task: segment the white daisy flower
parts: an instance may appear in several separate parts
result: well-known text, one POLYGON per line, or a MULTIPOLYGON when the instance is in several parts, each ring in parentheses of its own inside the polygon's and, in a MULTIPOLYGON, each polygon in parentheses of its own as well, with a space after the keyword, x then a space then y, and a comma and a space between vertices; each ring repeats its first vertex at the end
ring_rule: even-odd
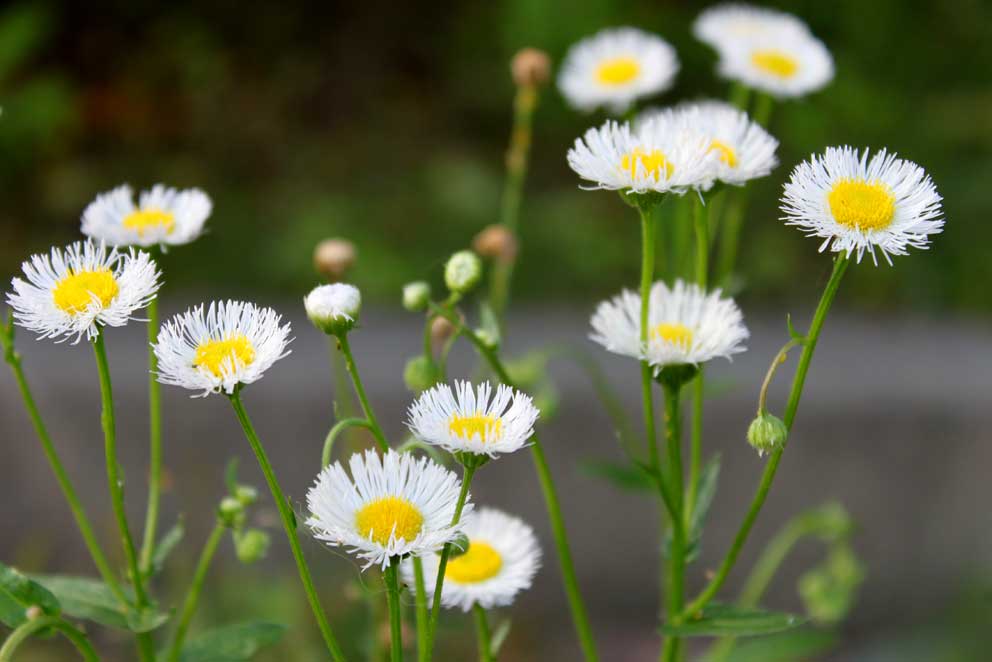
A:
POLYGON ((154 350, 159 363, 158 381, 196 391, 202 391, 202 395, 222 392, 230 395, 239 384, 249 384, 258 380, 273 363, 289 354, 286 347, 289 342, 290 323, 281 324, 281 316, 270 308, 262 308, 250 303, 234 301, 212 302, 206 310, 202 304, 166 322, 161 329, 154 350))
POLYGON ((659 371, 669 365, 698 364, 716 357, 729 358, 745 350, 743 343, 749 335, 740 310, 732 299, 722 298, 720 289, 707 293, 697 285, 677 280, 671 290, 660 280, 651 289, 649 305, 649 333, 647 343, 641 343, 640 324, 641 297, 628 289, 609 301, 601 302, 591 320, 594 333, 589 337, 611 352, 647 361, 659 371))
POLYGON ((98 335, 101 326, 124 326, 136 311, 145 307, 153 300, 160 286, 160 272, 148 253, 131 249, 124 252, 88 240, 74 243, 64 249, 52 248, 49 255, 35 254, 21 265, 26 281, 15 277, 7 300, 19 325, 39 334, 40 338, 81 339, 84 334, 90 340, 98 335))
POLYGON ((635 131, 652 119, 678 124, 676 117, 683 116, 689 130, 699 132, 709 140, 709 150, 715 153, 717 158, 710 161, 714 179, 733 185, 742 185, 750 180, 768 175, 779 164, 775 154, 779 142, 763 128, 734 106, 721 101, 705 101, 681 104, 672 109, 648 110, 640 114, 635 123, 635 131))
POLYGON ((699 15, 693 25, 693 34, 701 41, 709 45, 720 54, 747 41, 759 43, 763 40, 773 40, 784 34, 793 34, 806 35, 810 34, 808 27, 802 20, 790 14, 767 8, 735 3, 725 3, 708 8, 699 15))
MULTIPOLYGON (((310 516, 307 523, 316 538, 334 546, 343 546, 367 562, 363 569, 373 565, 388 566, 391 557, 408 555, 431 556, 456 537, 460 529, 451 525, 462 484, 456 474, 427 458, 390 450, 383 457, 373 450, 351 455, 349 477, 339 461, 327 466, 318 476, 306 497, 310 516)), ((473 504, 466 502, 462 512, 463 518, 471 512, 473 504)))
POLYGON ((362 304, 360 291, 353 285, 342 283, 335 283, 316 287, 304 298, 304 305, 309 319, 320 329, 326 333, 331 334, 346 332, 355 326, 362 304))
POLYGON ((439 384, 425 391, 409 408, 407 425, 415 436, 428 443, 440 446, 452 453, 465 452, 492 457, 515 451, 523 447, 534 432, 533 427, 539 414, 530 397, 505 385, 498 385, 494 394, 488 381, 475 388, 467 381, 456 381, 454 393, 447 384, 439 384))
POLYGON ((136 206, 131 187, 125 184, 98 196, 83 212, 81 229, 84 234, 112 245, 164 246, 185 244, 193 241, 202 233, 205 222, 212 210, 212 202, 208 195, 198 189, 179 190, 158 184, 151 189, 141 192, 136 206))
POLYGON ((808 235, 824 238, 820 251, 855 253, 859 263, 866 250, 877 265, 875 249, 879 249, 887 262, 891 263, 890 255, 906 255, 908 247, 927 249, 930 235, 941 232, 944 224, 940 196, 930 178, 921 167, 912 162, 900 159, 883 149, 870 158, 868 148, 862 151, 846 146, 827 148, 823 155, 815 155, 797 166, 785 186, 781 206, 786 224, 801 227, 808 235))
POLYGON ((568 164, 580 177, 594 183, 593 189, 623 190, 639 193, 657 192, 682 194, 690 188, 705 189, 712 185, 714 162, 720 155, 712 149, 712 140, 691 129, 689 118, 683 115, 647 119, 633 131, 629 124, 607 121, 602 127, 589 129, 582 138, 577 139, 567 155, 568 164))
POLYGON ((558 79, 559 89, 570 105, 587 112, 603 105, 616 114, 623 113, 636 99, 662 92, 670 87, 679 68, 679 64, 674 48, 661 38, 637 29, 627 27, 603 30, 571 47, 563 61, 558 79))
POLYGON ((725 78, 739 81, 748 87, 765 92, 779 98, 791 98, 803 96, 821 89, 831 81, 834 75, 834 66, 832 57, 823 43, 810 34, 793 31, 782 31, 775 34, 733 44, 722 51, 717 72, 725 78))
MULTIPOLYGON (((465 520, 461 530, 469 538, 469 548, 464 554, 448 559, 441 599, 443 606, 469 611, 475 603, 486 609, 511 605, 517 593, 529 588, 541 562, 541 552, 534 530, 522 520, 492 508, 481 508, 465 520)), ((440 560, 435 554, 422 557, 426 577, 436 577, 440 560)), ((408 562, 402 566, 405 581, 411 586, 414 581, 413 565, 408 562)), ((432 597, 435 586, 433 582, 426 582, 428 597, 432 597)))

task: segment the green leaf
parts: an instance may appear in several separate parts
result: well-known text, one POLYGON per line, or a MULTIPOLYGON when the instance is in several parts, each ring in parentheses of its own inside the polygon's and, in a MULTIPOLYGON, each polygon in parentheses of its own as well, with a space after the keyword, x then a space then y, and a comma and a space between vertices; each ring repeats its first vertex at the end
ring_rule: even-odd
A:
POLYGON ((236 493, 238 484, 237 480, 238 458, 233 456, 227 463, 224 474, 225 476, 225 482, 229 493, 232 495, 236 493))
POLYGON ((792 614, 765 611, 761 609, 738 607, 732 605, 712 604, 704 609, 701 618, 688 621, 680 625, 663 624, 659 630, 665 635, 685 637, 702 636, 748 636, 768 634, 786 630, 802 625, 806 619, 792 614))
POLYGON ((280 624, 260 622, 253 622, 220 627, 203 633, 192 639, 184 646, 180 658, 181 662, 242 662, 250 660, 261 648, 278 642, 286 628, 280 624))
POLYGON ((16 618, 14 609, 19 608, 22 615, 18 622, 22 622, 24 611, 33 606, 39 607, 47 615, 57 615, 62 610, 59 601, 51 591, 15 569, 0 563, 0 592, 5 598, 2 610, 5 623, 7 618, 16 618))
POLYGON ((166 533, 159 541, 156 546, 152 558, 152 566, 149 573, 153 576, 157 575, 162 569, 167 559, 184 537, 185 530, 182 518, 180 518, 166 533))
POLYGON ((0 591, 0 622, 11 628, 15 628, 26 620, 25 610, 4 591, 0 591))
POLYGON ((749 640, 738 644, 730 658, 730 662, 792 662, 812 659, 832 649, 838 642, 837 633, 807 628, 749 640))
MULTIPOLYGON (((102 625, 137 632, 147 632, 158 628, 168 620, 169 616, 150 607, 140 611, 121 605, 117 598, 104 582, 90 578, 59 575, 33 575, 31 576, 54 594, 62 605, 64 613, 74 617, 93 621, 102 625)), ((133 599, 130 589, 125 588, 126 598, 133 599)))
POLYGON ((656 482, 646 470, 636 465, 623 464, 604 460, 590 461, 580 463, 580 470, 587 475, 604 479, 620 489, 627 491, 651 491, 657 488, 656 482))
POLYGON ((698 546, 702 536, 705 520, 717 490, 721 464, 721 454, 715 454, 702 469, 697 490, 696 503, 690 523, 690 543, 698 546))
POLYGON ((492 308, 487 301, 482 301, 479 305, 479 317, 481 329, 487 334, 494 344, 498 346, 501 342, 501 333, 499 321, 492 308))
POLYGON ((490 649, 492 658, 496 659, 511 630, 511 619, 507 618, 499 623, 492 635, 490 641, 490 649))

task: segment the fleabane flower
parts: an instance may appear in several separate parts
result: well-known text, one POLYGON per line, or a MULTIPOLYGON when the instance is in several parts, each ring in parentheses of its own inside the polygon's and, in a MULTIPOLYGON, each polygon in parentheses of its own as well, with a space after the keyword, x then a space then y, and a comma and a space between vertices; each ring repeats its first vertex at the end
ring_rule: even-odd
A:
POLYGON ((694 22, 692 30, 697 39, 709 45, 720 54, 747 42, 771 41, 790 34, 806 35, 810 34, 808 26, 796 16, 776 10, 767 8, 735 3, 725 3, 708 8, 701 13, 694 22))
POLYGON ((635 130, 652 119, 676 127, 682 126, 678 130, 699 132, 708 142, 710 150, 717 158, 711 160, 713 179, 732 185, 742 185, 748 181, 768 175, 779 163, 775 154, 779 142, 746 114, 730 104, 718 100, 681 104, 671 109, 647 110, 640 115, 635 123, 635 130))
POLYGON ((82 230, 84 234, 112 245, 165 246, 190 243, 202 234, 204 225, 212 210, 212 202, 208 195, 199 189, 179 190, 158 184, 149 189, 141 192, 136 206, 131 186, 123 185, 100 195, 85 208, 82 217, 82 230))
POLYGON ((14 278, 6 300, 14 312, 14 318, 19 325, 36 333, 42 338, 81 339, 84 335, 89 339, 96 338, 102 326, 123 326, 131 319, 135 312, 147 306, 154 298, 160 286, 160 272, 148 253, 132 249, 124 251, 88 240, 74 243, 64 249, 52 248, 49 254, 34 255, 21 265, 25 280, 14 278))
POLYGON ((203 396, 214 393, 232 394, 237 386, 256 382, 272 364, 290 353, 286 349, 289 342, 290 323, 282 324, 280 315, 270 308, 259 307, 251 303, 235 301, 212 302, 206 309, 203 304, 174 317, 162 326, 154 350, 158 363, 158 381, 196 391, 201 391, 203 396))
POLYGON ((647 342, 641 342, 640 321, 641 297, 628 289, 610 300, 600 303, 591 320, 593 331, 590 338, 611 352, 649 362, 658 371, 670 365, 699 364, 717 357, 730 359, 733 355, 745 351, 744 342, 749 335, 740 310, 732 299, 722 297, 719 289, 708 293, 695 284, 688 284, 679 279, 671 289, 662 281, 655 283, 650 291, 647 342))
POLYGON ((680 115, 661 118, 649 118, 633 130, 628 123, 608 121, 600 127, 589 129, 582 138, 577 139, 567 155, 568 164, 582 178, 593 183, 592 189, 620 190, 636 193, 670 193, 682 194, 691 189, 704 190, 713 184, 714 162, 720 155, 712 149, 711 140, 697 131, 692 130, 689 118, 680 115))
POLYGON ((738 81, 751 88, 765 92, 777 98, 791 98, 800 97, 821 89, 831 81, 834 75, 833 59, 825 45, 811 34, 794 31, 783 31, 775 34, 740 41, 721 51, 717 72, 725 78, 738 81))
MULTIPOLYGON (((385 455, 370 450, 350 456, 350 478, 339 461, 327 466, 319 475, 306 497, 310 514, 307 523, 316 538, 334 546, 343 546, 366 562, 365 568, 379 564, 384 570, 391 558, 411 554, 417 556, 431 555, 456 538, 460 527, 451 525, 462 484, 456 474, 427 458, 390 450, 385 455)), ((463 518, 472 511, 472 503, 465 503, 462 513, 463 518)))
POLYGON ((453 453, 467 453, 492 457, 521 449, 533 434, 533 427, 539 414, 530 397, 505 385, 497 386, 494 393, 491 384, 485 382, 475 387, 468 381, 455 381, 454 390, 446 384, 439 384, 425 391, 409 408, 407 425, 415 436, 428 443, 439 446, 453 453))
POLYGON ((337 335, 351 330, 356 325, 361 306, 361 295, 359 289, 352 285, 343 283, 336 283, 315 287, 304 299, 304 304, 308 317, 314 325, 325 333, 337 335))
MULTIPOLYGON (((450 558, 447 564, 441 598, 442 606, 469 611, 475 603, 485 609, 511 605, 518 593, 529 588, 541 563, 541 552, 534 530, 521 519, 492 508, 481 508, 464 520, 462 531, 468 539, 469 547, 465 553, 450 558)), ((425 576, 433 578, 437 574, 439 559, 435 554, 422 558, 425 576)), ((401 566, 407 583, 412 585, 414 578, 412 564, 408 562, 401 566)), ((434 582, 427 582, 428 597, 433 596, 434 582)))
POLYGON ((670 44, 661 38, 634 28, 625 27, 604 30, 571 46, 563 61, 558 79, 559 89, 568 102, 578 110, 589 111, 602 106, 617 114, 623 113, 636 99, 662 92, 670 87, 679 68, 679 64, 675 51, 670 44))
POLYGON ((869 158, 869 149, 861 151, 846 146, 827 148, 823 155, 814 155, 796 167, 784 188, 781 206, 786 224, 799 227, 809 235, 824 238, 819 251, 855 253, 858 262, 867 250, 877 265, 876 247, 891 265, 890 255, 905 255, 909 247, 926 249, 930 243, 929 235, 941 232, 944 224, 940 195, 929 176, 915 163, 901 159, 883 149, 869 158))

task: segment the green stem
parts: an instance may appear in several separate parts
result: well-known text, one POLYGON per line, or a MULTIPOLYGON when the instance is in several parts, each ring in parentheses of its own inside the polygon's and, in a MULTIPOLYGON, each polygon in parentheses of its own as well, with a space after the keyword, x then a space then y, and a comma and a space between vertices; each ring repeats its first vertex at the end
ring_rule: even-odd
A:
MULTIPOLYGON (((683 468, 681 454, 681 417, 680 398, 681 384, 665 383, 664 388, 666 435, 670 480, 669 492, 675 500, 674 506, 676 513, 682 513, 683 479, 683 468)), ((669 556, 669 575, 667 601, 668 620, 676 625, 679 621, 684 599, 685 530, 682 518, 674 517, 672 524, 672 544, 669 556)), ((665 640, 661 659, 670 662, 678 659, 680 648, 680 641, 678 637, 670 637, 665 640)))
POLYGON ((46 628, 52 628, 63 634, 76 648, 86 662, 98 662, 99 658, 83 632, 58 617, 50 616, 41 616, 25 622, 16 627, 0 648, 0 662, 12 662, 14 653, 19 646, 34 634, 46 628))
POLYGON ((299 575, 315 618, 329 652, 335 662, 343 662, 344 656, 329 624, 316 592, 308 565, 300 545, 296 531, 296 518, 279 484, 260 440, 257 435, 240 398, 240 392, 237 388, 229 398, 249 443, 263 472, 280 515, 282 523, 296 563, 299 575))
POLYGON ((739 82, 734 82, 731 87, 730 96, 730 103, 742 110, 746 112, 749 104, 750 90, 751 89, 739 82))
POLYGON ((325 439, 321 456, 321 468, 327 467, 330 464, 333 450, 333 446, 338 436, 346 430, 352 427, 363 427, 372 431, 373 424, 363 418, 345 418, 338 421, 330 430, 325 439))
MULTIPOLYGON (((702 437, 704 386, 704 372, 700 365, 698 375, 693 384, 689 475, 684 512, 685 527, 688 527, 695 507, 702 461, 702 437)), ((706 205, 697 195, 694 200, 694 224, 696 239, 696 282, 705 292, 708 286, 709 252, 709 240, 708 236, 709 222, 706 205)))
POLYGON ((387 594, 390 622, 391 644, 391 662, 402 662, 403 656, 402 631, 402 622, 399 591, 398 572, 400 557, 394 555, 390 560, 390 565, 385 571, 384 576, 387 589, 387 594))
POLYGON ((226 529, 223 523, 218 521, 211 532, 200 555, 191 583, 183 603, 178 622, 167 659, 171 662, 178 662, 188 628, 195 613, 204 581, 218 546, 226 529))
MULTIPOLYGON (((641 304, 640 309, 640 339, 642 344, 646 346, 649 340, 649 326, 650 298, 654 275, 655 257, 655 234, 656 226, 651 209, 640 208, 642 235, 642 257, 640 291, 641 304)), ((657 474, 660 470, 660 464, 655 423, 653 396, 653 369, 648 360, 641 360, 642 401, 645 432, 650 466, 657 474)))
POLYGON ((4 342, 5 358, 12 370, 25 406, 43 450, 72 513, 85 544, 103 580, 122 606, 128 606, 128 601, 95 535, 91 524, 47 430, 25 376, 21 362, 21 356, 13 349, 12 327, 8 327, 5 334, 0 328, 0 339, 4 342))
POLYGON ((345 359, 347 370, 351 376, 355 391, 359 399, 361 407, 366 418, 370 425, 370 429, 374 436, 380 448, 384 452, 389 451, 389 446, 381 429, 377 422, 367 396, 353 357, 346 333, 342 333, 337 336, 339 347, 345 359))
POLYGON ((472 608, 476 627, 478 647, 479 662, 494 662, 494 657, 492 653, 491 638, 490 630, 485 609, 475 602, 472 608))
POLYGON ((147 307, 148 325, 149 401, 149 439, 150 443, 148 496, 143 541, 140 556, 140 569, 146 576, 150 574, 154 552, 160 501, 162 462, 162 430, 160 385, 157 380, 158 364, 154 349, 158 336, 158 306, 157 299, 153 299, 147 307))
POLYGON ((420 557, 413 557, 412 562, 415 581, 415 610, 417 633, 418 662, 428 662, 428 636, 430 624, 428 608, 427 607, 426 588, 422 561, 420 557))
POLYGON ((774 103, 774 99, 769 94, 762 92, 757 92, 754 104, 753 117, 754 121, 763 127, 767 128, 770 121, 774 103))
MULTIPOLYGON (((772 452, 748 511, 733 542, 717 572, 701 593, 683 612, 683 618, 697 615, 722 586, 734 565, 740 552, 763 505, 774 478, 785 447, 784 446, 772 452)), ((791 430, 797 412, 810 362, 816 347, 826 316, 829 311, 849 262, 849 255, 840 254, 835 258, 832 274, 825 288, 813 317, 809 331, 803 344, 803 350, 797 366, 783 420, 787 429, 791 430)))
POLYGON ((728 191, 729 200, 724 214, 722 234, 720 241, 718 261, 715 281, 721 287, 726 288, 730 285, 737 259, 740 232, 747 203, 748 195, 748 188, 741 188, 728 191))

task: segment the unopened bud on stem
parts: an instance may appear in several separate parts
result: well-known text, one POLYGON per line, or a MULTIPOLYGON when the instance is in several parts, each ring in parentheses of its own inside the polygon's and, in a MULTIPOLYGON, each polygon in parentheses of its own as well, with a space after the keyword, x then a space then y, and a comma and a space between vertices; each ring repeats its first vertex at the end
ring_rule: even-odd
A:
POLYGON ((461 295, 467 294, 477 285, 482 275, 482 266, 480 258, 473 252, 469 250, 465 250, 454 253, 445 264, 444 280, 446 285, 451 292, 461 295))
POLYGON ((782 448, 787 440, 788 430, 782 420, 767 412, 761 412, 751 423, 747 432, 747 439, 751 446, 757 450, 760 456, 782 448))
POLYGON ((305 308, 309 318, 317 328, 330 335, 338 335, 349 332, 357 322, 361 306, 361 295, 359 290, 352 285, 341 283, 319 286, 310 292, 304 299, 305 308))
POLYGON ((511 72, 514 83, 519 87, 534 87, 541 86, 547 83, 550 77, 551 69, 550 57, 543 51, 528 47, 520 50, 514 55, 511 61, 511 72))
POLYGON ((492 259, 504 264, 512 263, 516 257, 518 250, 518 242, 513 232, 503 224, 494 224, 486 227, 473 239, 472 246, 475 252, 485 258, 492 259))
POLYGON ((313 256, 314 267, 317 272, 331 282, 337 282, 343 280, 356 260, 356 250, 351 241, 338 238, 332 238, 321 241, 315 248, 313 256))
POLYGON ((420 312, 426 309, 430 300, 431 291, 430 286, 427 282, 421 281, 417 281, 406 284, 403 288, 402 297, 403 308, 411 312, 420 312))

